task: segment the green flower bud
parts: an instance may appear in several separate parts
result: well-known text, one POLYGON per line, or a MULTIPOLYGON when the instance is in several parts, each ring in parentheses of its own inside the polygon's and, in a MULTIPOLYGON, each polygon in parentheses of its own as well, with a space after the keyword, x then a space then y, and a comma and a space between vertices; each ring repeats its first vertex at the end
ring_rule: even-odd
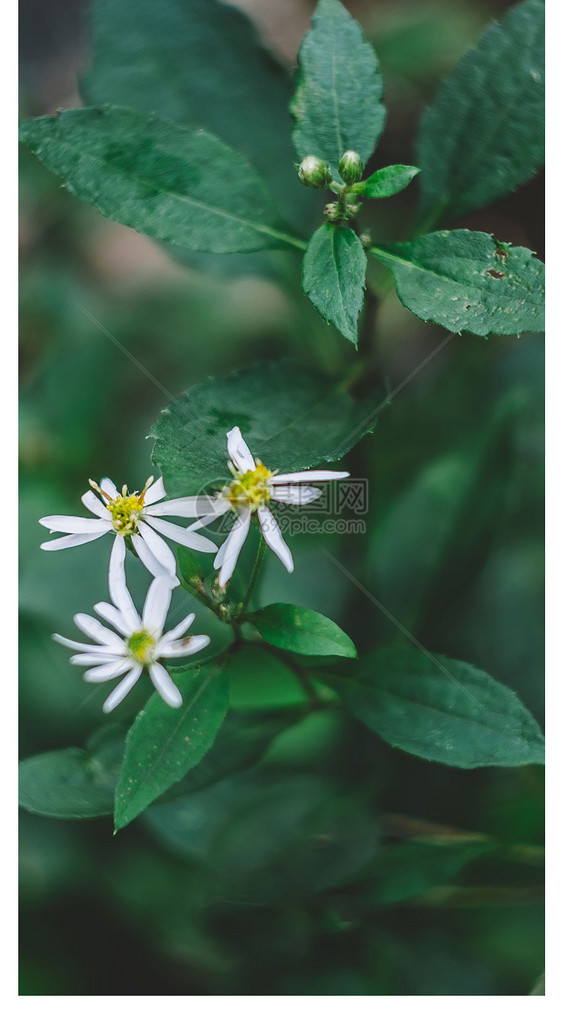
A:
POLYGON ((344 153, 339 162, 338 170, 345 183, 349 185, 353 184, 361 180, 364 170, 364 166, 358 153, 350 150, 344 153))
POLYGON ((332 181, 332 176, 328 164, 314 156, 306 156, 298 168, 298 175, 301 182, 306 186, 317 189, 323 189, 329 186, 332 181))

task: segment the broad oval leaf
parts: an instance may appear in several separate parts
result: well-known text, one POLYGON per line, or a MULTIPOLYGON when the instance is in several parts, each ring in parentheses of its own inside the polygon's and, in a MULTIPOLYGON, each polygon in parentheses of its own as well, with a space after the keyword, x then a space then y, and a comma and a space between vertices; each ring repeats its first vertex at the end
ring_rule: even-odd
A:
POLYGON ((224 663, 210 662, 198 669, 194 667, 182 673, 176 670, 174 678, 181 690, 184 702, 180 709, 173 709, 166 705, 157 694, 153 695, 146 706, 138 715, 127 736, 125 754, 119 782, 116 790, 114 818, 116 831, 123 828, 172 785, 180 779, 202 759, 212 745, 225 717, 229 704, 229 682, 224 663))
POLYGON ((116 107, 67 110, 57 116, 26 120, 20 126, 20 138, 47 168, 61 177, 70 192, 89 202, 105 215, 142 233, 189 249, 220 253, 243 252, 275 247, 287 243, 304 248, 304 244, 278 229, 278 214, 266 185, 244 158, 215 136, 202 130, 192 130, 155 117, 116 107))
POLYGON ((439 90, 433 104, 427 111, 422 121, 416 154, 421 170, 421 212, 425 217, 434 209, 434 222, 472 211, 491 203, 530 179, 544 161, 544 0, 527 0, 509 11, 501 24, 494 24, 484 33, 476 47, 466 54, 439 90))
POLYGON ((359 237, 352 229, 336 226, 326 223, 315 232, 308 245, 303 262, 303 290, 324 319, 338 329, 344 337, 357 347, 358 339, 357 321, 363 304, 367 258, 359 237))
POLYGON ((19 803, 21 807, 33 813, 53 818, 66 819, 87 819, 112 814, 114 790, 123 754, 123 733, 114 727, 105 727, 91 740, 86 749, 70 748, 40 754, 23 760, 19 766, 19 803))
POLYGON ((204 127, 246 155, 253 166, 266 178, 279 202, 293 211, 297 226, 307 205, 313 209, 312 195, 303 190, 294 171, 289 108, 291 85, 289 74, 261 44, 254 26, 243 11, 213 0, 95 0, 92 8, 93 64, 80 83, 87 105, 117 104, 194 128, 204 127))
POLYGON ((285 603, 274 603, 246 616, 246 620, 254 625, 262 637, 269 643, 279 648, 300 654, 317 656, 324 655, 341 656, 355 659, 357 651, 350 637, 334 622, 316 611, 285 603))
POLYGON ((299 363, 280 361, 257 364, 229 375, 218 377, 192 387, 164 410, 150 433, 156 440, 152 459, 162 471, 167 491, 172 496, 195 494, 209 484, 220 486, 229 479, 226 432, 238 424, 253 454, 273 470, 289 472, 313 467, 321 462, 338 460, 367 433, 372 432, 382 400, 378 393, 360 402, 354 402, 346 391, 326 377, 308 370, 299 363))
POLYGON ((466 331, 483 336, 493 333, 510 335, 544 329, 544 265, 529 249, 500 243, 488 234, 462 229, 430 233, 408 243, 380 244, 370 249, 373 255, 390 269, 394 277, 398 296, 403 305, 423 320, 434 322, 456 333, 466 331))
POLYGON ((365 164, 373 151, 384 126, 386 112, 382 102, 383 84, 374 50, 365 40, 360 27, 338 0, 320 0, 313 18, 312 27, 303 40, 299 54, 299 68, 296 91, 290 108, 295 120, 293 142, 301 160, 312 154, 328 162, 333 173, 337 174, 339 160, 346 150, 356 151, 365 164))
POLYGON ((538 725, 513 691, 471 665, 437 655, 433 656, 406 646, 392 646, 362 659, 359 680, 343 684, 342 696, 347 706, 356 717, 390 744, 425 759, 467 769, 488 766, 518 766, 530 764, 544 764, 544 738, 538 725))
POLYGON ((353 185, 352 191, 368 198, 375 199, 388 198, 404 190, 420 171, 418 167, 398 164, 384 167, 378 170, 365 180, 353 185))

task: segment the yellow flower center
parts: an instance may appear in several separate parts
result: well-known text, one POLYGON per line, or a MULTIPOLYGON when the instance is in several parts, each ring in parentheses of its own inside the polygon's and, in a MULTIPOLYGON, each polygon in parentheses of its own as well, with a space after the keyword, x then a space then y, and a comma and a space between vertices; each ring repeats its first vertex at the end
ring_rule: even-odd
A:
POLYGON ((249 470, 243 473, 236 473, 231 484, 223 488, 221 495, 229 501, 233 509, 249 508, 254 511, 270 499, 270 480, 274 473, 268 469, 258 460, 255 470, 249 470))
POLYGON ((154 651, 157 641, 150 635, 148 631, 143 629, 135 632, 128 638, 127 643, 130 656, 138 663, 142 665, 148 665, 154 661, 155 657, 154 651))
POLYGON ((138 521, 141 516, 144 505, 144 499, 147 491, 153 481, 153 477, 149 477, 142 491, 129 494, 127 485, 122 486, 121 494, 113 497, 90 478, 90 484, 100 495, 105 505, 111 514, 113 526, 116 532, 124 536, 138 533, 138 521))

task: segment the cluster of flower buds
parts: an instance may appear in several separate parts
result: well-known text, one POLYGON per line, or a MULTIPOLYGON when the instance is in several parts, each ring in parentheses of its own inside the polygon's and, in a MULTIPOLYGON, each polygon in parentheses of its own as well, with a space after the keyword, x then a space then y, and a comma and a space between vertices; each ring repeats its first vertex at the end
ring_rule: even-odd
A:
POLYGON ((298 175, 300 180, 305 186, 315 189, 330 189, 337 195, 337 200, 326 205, 325 210, 327 221, 334 223, 347 220, 357 214, 360 206, 355 195, 350 194, 350 188, 361 180, 364 170, 364 165, 360 156, 356 151, 350 150, 344 153, 338 162, 338 174, 343 183, 339 182, 333 178, 329 164, 313 155, 307 156, 298 167, 298 175))

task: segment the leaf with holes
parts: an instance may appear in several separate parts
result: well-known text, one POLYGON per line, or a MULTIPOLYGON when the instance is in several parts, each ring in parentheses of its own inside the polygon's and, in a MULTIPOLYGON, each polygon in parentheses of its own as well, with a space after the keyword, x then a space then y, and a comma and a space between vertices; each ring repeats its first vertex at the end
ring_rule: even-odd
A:
POLYGON ((303 262, 303 290, 326 321, 336 327, 344 337, 357 347, 358 339, 357 321, 363 303, 367 260, 362 244, 353 229, 324 224, 313 235, 308 245, 303 262))
POLYGON ((437 323, 454 332, 466 331, 483 336, 491 333, 512 335, 524 332, 536 332, 544 329, 544 264, 528 249, 500 243, 488 234, 463 230, 433 232, 408 243, 378 244, 370 252, 392 272, 400 302, 423 320, 437 323))

